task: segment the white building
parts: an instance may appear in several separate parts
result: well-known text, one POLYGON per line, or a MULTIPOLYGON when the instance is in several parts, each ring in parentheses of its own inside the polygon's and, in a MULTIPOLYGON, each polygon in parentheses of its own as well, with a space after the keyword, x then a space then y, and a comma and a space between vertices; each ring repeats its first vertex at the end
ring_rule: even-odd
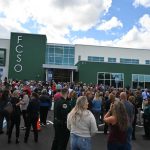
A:
POLYGON ((9 59, 10 45, 10 40, 8 39, 0 39, 0 74, 1 80, 4 80, 5 77, 8 77, 8 73, 9 63, 9 59))

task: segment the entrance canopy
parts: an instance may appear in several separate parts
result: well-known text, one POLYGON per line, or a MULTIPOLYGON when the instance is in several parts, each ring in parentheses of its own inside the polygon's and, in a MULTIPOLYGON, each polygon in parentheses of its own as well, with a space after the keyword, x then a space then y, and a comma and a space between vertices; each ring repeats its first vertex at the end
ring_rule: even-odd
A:
POLYGON ((73 66, 63 65, 59 65, 47 64, 43 64, 43 68, 48 69, 48 68, 59 69, 66 69, 73 70, 77 71, 77 66, 73 66))
POLYGON ((52 79, 56 81, 57 82, 61 81, 62 82, 73 82, 74 78, 74 72, 78 71, 77 70, 77 66, 60 65, 59 65, 43 64, 43 68, 45 68, 46 72, 46 79, 47 81, 51 81, 52 79))

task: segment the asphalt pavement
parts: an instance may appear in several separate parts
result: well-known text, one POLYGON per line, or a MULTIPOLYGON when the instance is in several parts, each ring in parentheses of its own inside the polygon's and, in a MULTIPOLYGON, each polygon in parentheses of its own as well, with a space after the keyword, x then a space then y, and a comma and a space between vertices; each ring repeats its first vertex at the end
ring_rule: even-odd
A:
MULTIPOLYGON (((53 114, 52 111, 49 111, 48 119, 47 122, 47 126, 43 127, 41 127, 41 131, 39 133, 39 142, 37 143, 34 142, 33 133, 34 132, 30 132, 30 136, 27 144, 23 142, 24 136, 24 130, 20 130, 20 142, 19 144, 15 144, 15 134, 14 129, 12 136, 12 143, 8 144, 7 141, 7 136, 5 133, 0 135, 0 150, 50 150, 51 148, 52 143, 54 135, 54 131, 52 123, 53 117, 52 118, 53 114)), ((144 134, 143 127, 136 127, 136 140, 134 141, 132 141, 132 150, 150 150, 150 140, 144 140, 142 136, 144 134)), ((104 135, 102 129, 103 131, 103 125, 102 127, 101 125, 100 130, 92 139, 93 150, 107 150, 107 135, 104 135)), ((70 150, 69 144, 68 142, 68 146, 67 150, 70 150)), ((3 130, 6 131, 6 129, 3 130)))

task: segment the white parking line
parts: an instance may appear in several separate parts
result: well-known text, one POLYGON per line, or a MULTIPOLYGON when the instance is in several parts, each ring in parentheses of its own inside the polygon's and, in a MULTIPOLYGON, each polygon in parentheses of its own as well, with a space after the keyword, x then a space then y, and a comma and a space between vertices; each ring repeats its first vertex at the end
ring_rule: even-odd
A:
POLYGON ((104 126, 104 124, 99 124, 98 127, 104 126))
POLYGON ((6 120, 4 118, 3 124, 3 128, 7 125, 6 120))
POLYGON ((100 134, 104 134, 104 131, 97 131, 96 133, 100 134))
POLYGON ((136 127, 143 128, 143 126, 141 125, 136 125, 136 127))
POLYGON ((46 121, 47 125, 52 124, 53 126, 54 123, 52 121, 48 120, 46 121))

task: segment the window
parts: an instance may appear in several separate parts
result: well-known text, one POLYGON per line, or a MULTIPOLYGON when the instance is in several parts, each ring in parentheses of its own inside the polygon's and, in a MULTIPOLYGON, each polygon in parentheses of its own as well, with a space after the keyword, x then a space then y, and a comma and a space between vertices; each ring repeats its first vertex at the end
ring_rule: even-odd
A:
POLYGON ((124 87, 124 74, 122 73, 116 73, 102 72, 98 72, 97 78, 98 82, 98 84, 102 84, 106 86, 112 86, 116 88, 124 87))
POLYGON ((65 45, 47 45, 45 57, 45 63, 48 64, 64 65, 74 65, 75 49, 73 46, 67 45, 63 46, 65 45))
POLYGON ((150 88, 150 75, 136 74, 132 74, 132 88, 135 89, 140 86, 140 88, 144 89, 145 88, 150 88))
POLYGON ((74 58, 69 58, 69 64, 74 65, 74 58))
POLYGON ((74 57, 75 54, 74 47, 70 47, 69 52, 70 57, 74 57))
POLYGON ((127 64, 139 64, 139 60, 137 59, 130 59, 120 58, 120 63, 127 64))
POLYGON ((49 49, 49 53, 52 54, 54 54, 54 47, 50 47, 49 49))
POLYGON ((108 62, 112 63, 116 63, 116 58, 108 58, 108 62))
POLYGON ((104 57, 99 57, 99 62, 104 62, 104 57))
POLYGON ((78 61, 81 61, 81 56, 79 54, 78 59, 78 61))
POLYGON ((6 49, 0 49, 0 66, 5 66, 6 53, 6 49))
POLYGON ((131 63, 134 64, 139 64, 139 60, 137 59, 131 59, 131 63))
POLYGON ((64 56, 68 57, 69 55, 69 47, 65 47, 64 50, 64 56))
POLYGON ((55 54, 63 54, 63 47, 57 46, 55 48, 55 54))
POLYGON ((92 56, 88 56, 88 61, 93 62, 104 62, 104 57, 100 57, 92 56))
POLYGON ((55 64, 58 65, 62 64, 62 57, 55 57, 55 64))
POLYGON ((49 61, 50 63, 54 63, 54 57, 49 57, 49 61))
POLYGON ((150 60, 145 60, 145 64, 150 64, 150 60))
POLYGON ((66 65, 68 64, 68 58, 63 58, 63 64, 66 65))

